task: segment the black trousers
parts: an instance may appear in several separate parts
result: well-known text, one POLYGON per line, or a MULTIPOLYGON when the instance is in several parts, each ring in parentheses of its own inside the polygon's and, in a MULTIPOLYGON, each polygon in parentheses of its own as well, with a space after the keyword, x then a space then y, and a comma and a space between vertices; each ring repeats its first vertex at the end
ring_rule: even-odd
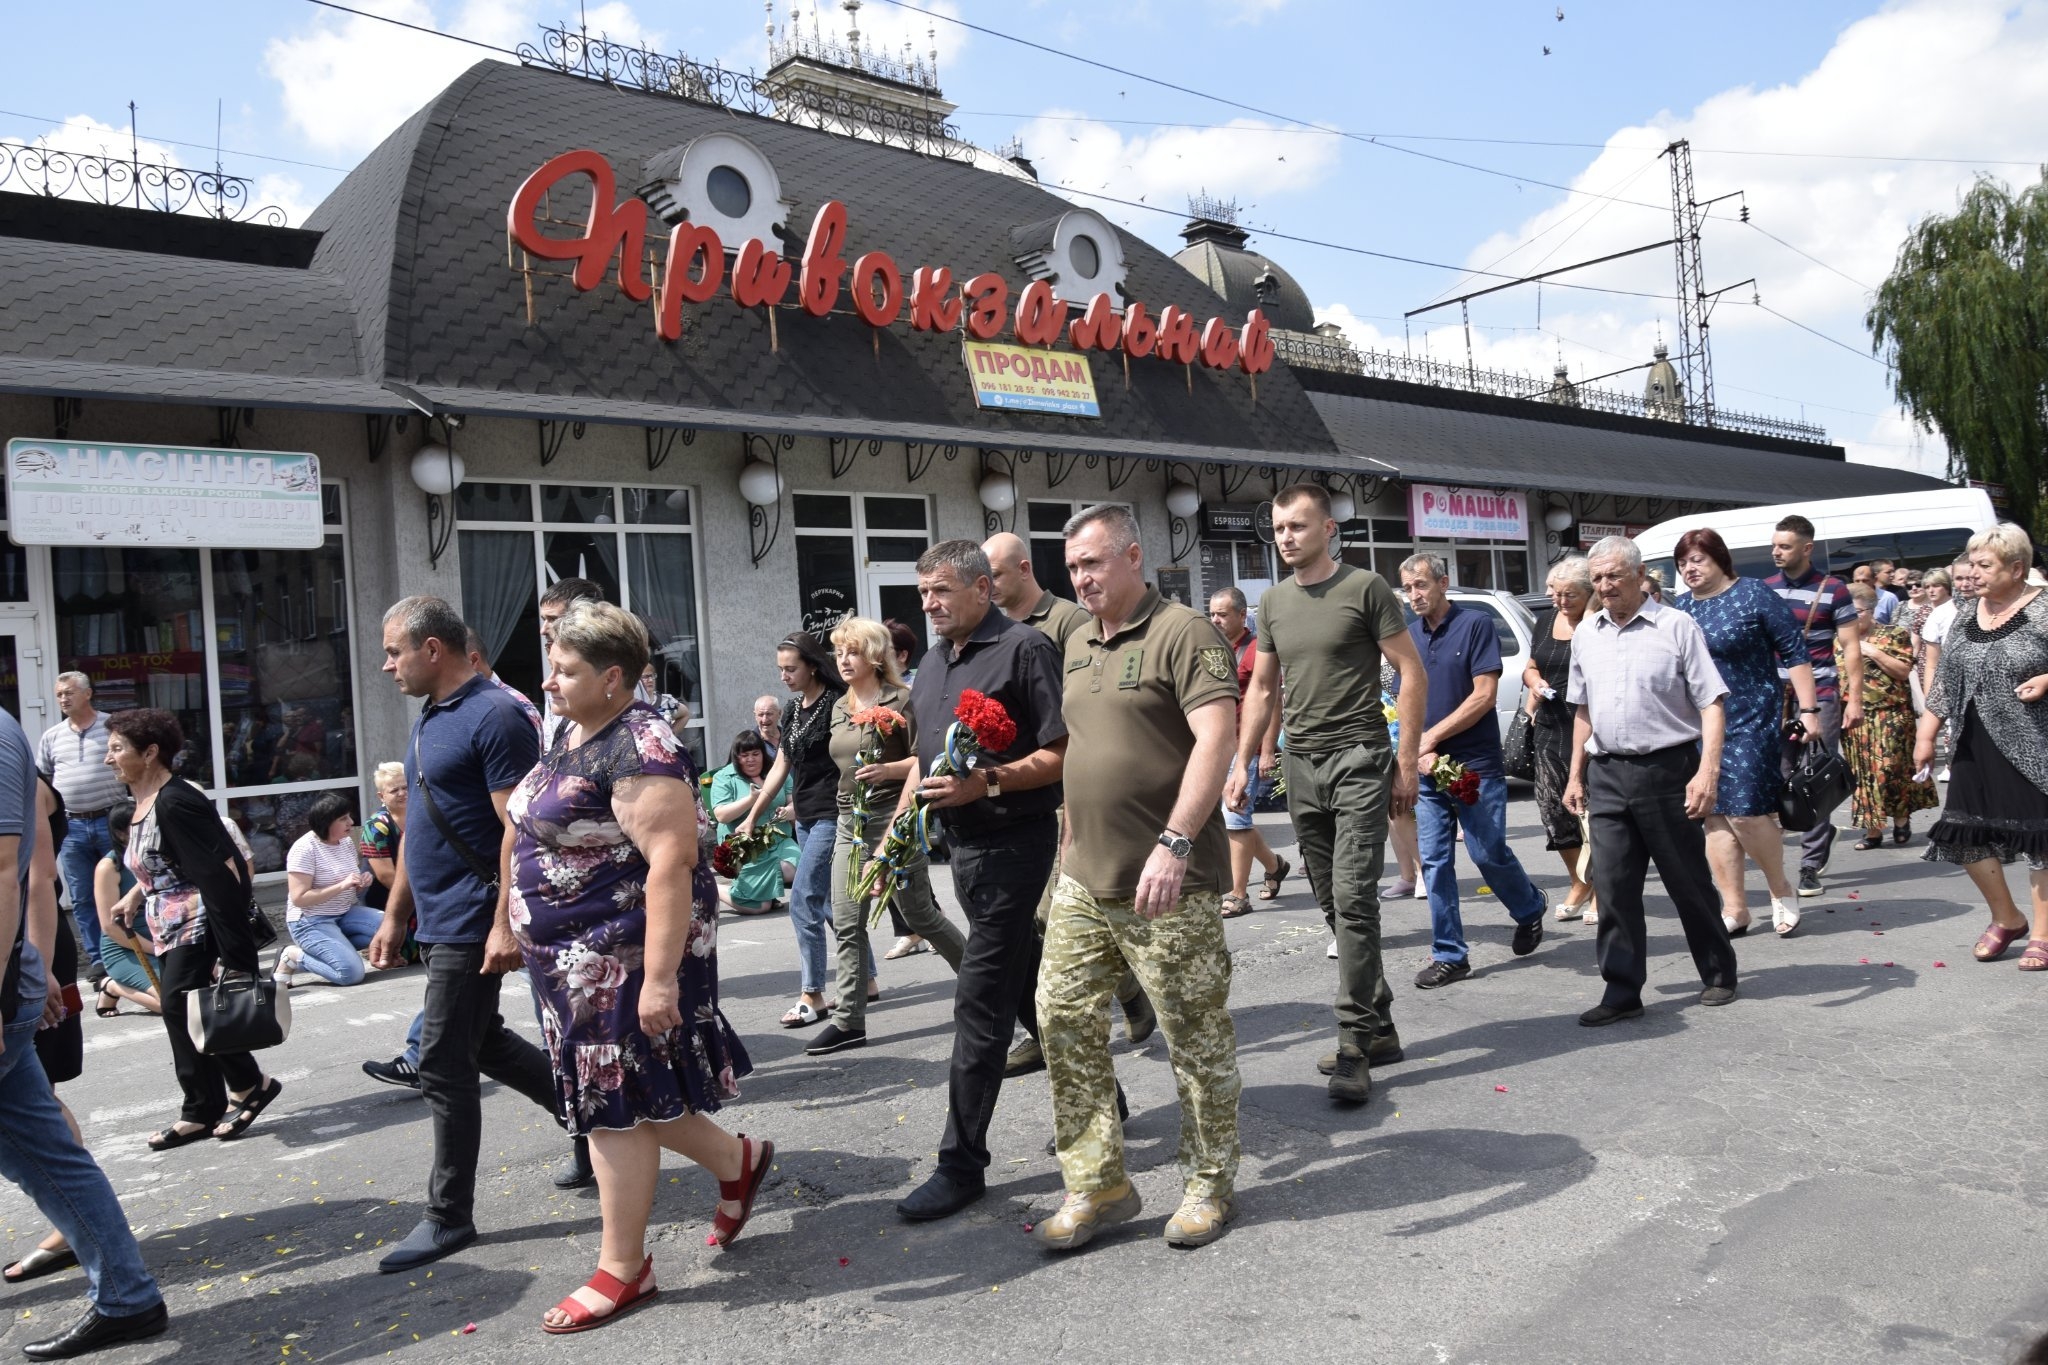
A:
POLYGON ((434 1152, 426 1216, 443 1226, 460 1227, 473 1223, 476 1170, 482 1131, 480 1092, 481 1075, 500 1082, 554 1113, 557 1091, 551 1064, 545 1053, 507 1028, 498 1010, 502 976, 480 974, 485 949, 483 944, 422 944, 427 973, 419 1066, 420 1088, 433 1114, 434 1152))
POLYGON ((1607 1005, 1638 1006, 1648 972, 1643 888, 1652 862, 1676 908, 1699 974, 1705 986, 1736 986, 1736 960, 1706 857, 1703 823, 1685 815, 1684 791, 1699 765, 1698 747, 1686 744, 1643 755, 1594 755, 1587 762, 1586 793, 1592 837, 1592 880, 1600 902, 1597 957, 1606 986, 1603 1000, 1607 1005))
POLYGON ((1038 901, 1051 873, 1058 837, 1056 820, 1050 813, 971 840, 949 834, 955 891, 968 923, 967 944, 957 973, 954 1009, 956 1032, 950 1070, 948 1116, 938 1162, 939 1170, 970 1184, 982 1181, 990 1160, 986 1139, 1003 1078, 1003 1068, 1020 1002, 1037 979, 1041 945, 1034 921, 1038 901))
POLYGON ((199 945, 171 949, 160 956, 162 1017, 169 1039, 175 1072, 182 1092, 181 1122, 209 1126, 219 1123, 228 1113, 230 1091, 245 1092, 260 1084, 264 1072, 251 1053, 203 1054, 192 1041, 188 1028, 188 1011, 197 1007, 189 1003, 189 990, 199 988, 212 971, 213 955, 199 945))

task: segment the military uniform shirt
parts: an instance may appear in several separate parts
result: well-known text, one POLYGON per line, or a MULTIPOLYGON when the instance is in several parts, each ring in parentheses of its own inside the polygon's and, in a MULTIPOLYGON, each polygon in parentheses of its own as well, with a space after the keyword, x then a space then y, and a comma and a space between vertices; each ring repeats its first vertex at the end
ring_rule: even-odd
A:
POLYGON ((1259 653, 1277 654, 1285 679, 1283 719, 1289 751, 1317 755, 1388 737, 1380 702, 1380 641, 1405 632, 1407 623, 1394 592, 1378 574, 1344 563, 1324 581, 1303 588, 1295 577, 1278 583, 1261 594, 1257 628, 1259 653))
POLYGON ((1063 652, 1076 634, 1094 633, 1095 628, 1094 618, 1085 610, 1074 603, 1058 597, 1048 589, 1043 592, 1024 620, 1041 631, 1063 652))
MULTIPOLYGON (((1070 837, 1062 869, 1099 901, 1133 898, 1146 862, 1172 815, 1196 741, 1187 714, 1208 703, 1236 698, 1235 666, 1229 649, 1207 617, 1183 605, 1162 601, 1156 589, 1148 589, 1128 621, 1107 641, 1094 629, 1069 641, 1065 661, 1064 713, 1071 739, 1064 769, 1070 837)), ((1180 831, 1193 839, 1183 892, 1220 890, 1228 882, 1228 848, 1220 804, 1212 804, 1200 829, 1180 831)))

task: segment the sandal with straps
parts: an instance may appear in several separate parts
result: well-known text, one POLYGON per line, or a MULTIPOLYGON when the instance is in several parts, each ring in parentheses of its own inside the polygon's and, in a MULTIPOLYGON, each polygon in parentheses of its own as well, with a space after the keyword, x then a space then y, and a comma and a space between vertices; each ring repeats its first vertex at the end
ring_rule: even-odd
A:
POLYGON ((1261 900, 1271 901, 1278 897, 1285 879, 1293 870, 1291 865, 1285 858, 1276 856, 1275 868, 1263 878, 1260 895, 1261 900))
POLYGON ((1994 922, 1978 939, 1973 950, 1973 956, 1980 962, 1992 962, 2003 956, 2013 943, 2028 934, 2029 926, 2025 924, 2012 927, 2003 926, 1994 922))
POLYGON ((2017 961, 2018 970, 2028 972, 2048 971, 2048 940, 2029 940, 2017 961))
POLYGON ((226 1131, 215 1130, 214 1136, 221 1140, 232 1140, 240 1137, 282 1092, 283 1082, 275 1077, 269 1077, 265 1085, 253 1091, 238 1103, 235 1117, 222 1125, 226 1131))
POLYGON ((740 1204, 741 1212, 735 1218, 721 1210, 715 1211, 712 1243, 721 1248, 728 1247, 735 1241, 750 1219, 758 1192, 771 1168, 776 1149, 772 1141, 755 1142, 744 1134, 739 1134, 742 1147, 742 1174, 734 1180, 719 1180, 720 1201, 740 1204))
POLYGON ((543 1332, 558 1335, 578 1333, 606 1325, 658 1296, 659 1290, 654 1281, 652 1258, 650 1253, 645 1259, 636 1280, 630 1284, 601 1269, 596 1270, 583 1287, 609 1300, 609 1307, 594 1311, 572 1293, 555 1306, 555 1311, 563 1314, 571 1320, 563 1325, 542 1320, 543 1332))

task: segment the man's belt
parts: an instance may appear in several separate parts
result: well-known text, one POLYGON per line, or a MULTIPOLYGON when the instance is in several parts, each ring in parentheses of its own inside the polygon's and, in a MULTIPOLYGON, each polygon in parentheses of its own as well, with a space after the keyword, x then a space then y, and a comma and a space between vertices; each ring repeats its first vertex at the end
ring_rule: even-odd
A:
POLYGON ((106 817, 111 812, 111 807, 94 810, 66 810, 67 819, 94 819, 106 817))

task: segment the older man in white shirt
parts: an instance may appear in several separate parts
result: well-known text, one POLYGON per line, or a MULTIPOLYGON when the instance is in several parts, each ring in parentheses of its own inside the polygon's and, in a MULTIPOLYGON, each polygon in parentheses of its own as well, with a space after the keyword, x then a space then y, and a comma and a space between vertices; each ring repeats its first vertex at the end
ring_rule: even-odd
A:
POLYGON ((1576 707, 1570 779, 1563 796, 1566 807, 1591 821, 1592 877, 1600 906, 1597 954, 1606 989, 1601 1004, 1579 1016, 1582 1026, 1600 1026, 1642 1014, 1647 958, 1643 886, 1652 861, 1676 908, 1703 985, 1701 1005, 1725 1005, 1735 998, 1736 961, 1706 857, 1703 820, 1714 808, 1725 722, 1726 691, 1700 629, 1686 613, 1647 598, 1640 554, 1632 540, 1611 536, 1595 544, 1588 558, 1600 611, 1587 617, 1574 635, 1566 700, 1576 707))

